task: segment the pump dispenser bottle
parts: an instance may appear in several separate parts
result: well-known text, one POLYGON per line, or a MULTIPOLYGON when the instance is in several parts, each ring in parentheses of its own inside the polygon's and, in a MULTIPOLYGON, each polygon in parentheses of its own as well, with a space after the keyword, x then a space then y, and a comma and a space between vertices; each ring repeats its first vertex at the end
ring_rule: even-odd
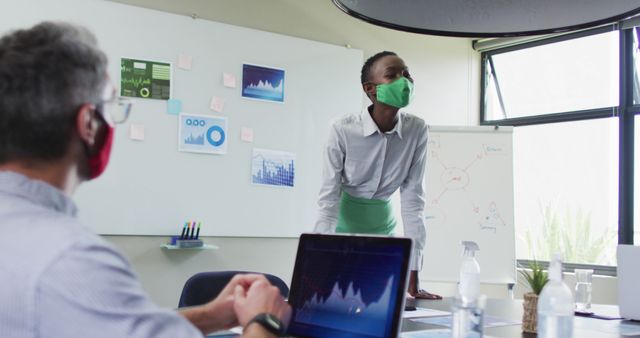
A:
POLYGON ((572 294, 568 286, 562 280, 562 264, 560 254, 556 253, 549 267, 549 281, 544 287, 540 295, 538 302, 538 322, 537 330, 539 338, 569 338, 573 337, 574 304, 572 294))
POLYGON ((463 304, 468 304, 475 303, 479 295, 480 281, 480 266, 475 258, 475 254, 479 249, 478 245, 472 241, 462 241, 463 249, 463 259, 460 270, 459 289, 459 295, 463 304))
POLYGON ((478 338, 483 336, 483 321, 484 305, 486 297, 480 297, 480 267, 475 257, 475 253, 480 250, 478 246, 475 242, 469 241, 462 241, 463 254, 459 278, 458 294, 452 306, 452 338, 478 338))

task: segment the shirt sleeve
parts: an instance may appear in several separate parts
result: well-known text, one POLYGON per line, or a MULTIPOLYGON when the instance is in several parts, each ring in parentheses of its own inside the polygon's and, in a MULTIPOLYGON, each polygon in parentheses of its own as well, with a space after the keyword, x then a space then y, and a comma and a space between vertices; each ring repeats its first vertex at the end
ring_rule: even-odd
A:
POLYGON ((423 184, 426 161, 427 134, 428 130, 425 124, 421 132, 411 163, 408 174, 400 188, 401 208, 401 212, 404 225, 404 235, 413 239, 414 244, 411 262, 410 266, 411 270, 421 270, 423 251, 426 240, 426 232, 424 216, 425 202, 425 194, 423 184))
POLYGON ((314 231, 322 233, 333 233, 336 229, 340 204, 340 199, 342 180, 342 176, 344 165, 345 149, 340 139, 336 124, 332 124, 324 154, 322 177, 322 182, 318 200, 318 216, 314 231))
POLYGON ((161 309, 154 305, 144 293, 126 259, 106 244, 102 245, 98 244, 77 244, 68 249, 50 265, 40 278, 36 294, 36 312, 38 336, 45 337, 139 338, 146 337, 162 338, 177 337, 187 338, 194 337, 202 338, 201 332, 185 319, 174 311, 161 309))

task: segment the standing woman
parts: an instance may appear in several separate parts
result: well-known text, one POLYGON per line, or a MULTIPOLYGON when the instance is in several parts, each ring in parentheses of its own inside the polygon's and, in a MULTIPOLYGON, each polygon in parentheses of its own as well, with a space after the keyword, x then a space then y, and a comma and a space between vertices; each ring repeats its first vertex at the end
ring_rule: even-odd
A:
POLYGON ((416 298, 427 299, 440 299, 441 297, 419 289, 418 271, 422 264, 422 253, 426 239, 424 215, 425 197, 423 186, 427 139, 427 126, 422 119, 398 110, 408 105, 413 95, 413 81, 403 60, 392 52, 385 51, 374 55, 364 63, 361 74, 361 82, 364 91, 373 104, 360 114, 343 116, 332 124, 326 149, 323 171, 323 181, 319 197, 319 214, 315 231, 325 233, 348 233, 393 235, 396 223, 389 197, 400 188, 401 210, 405 235, 413 239, 414 245, 410 266, 409 293, 416 298))

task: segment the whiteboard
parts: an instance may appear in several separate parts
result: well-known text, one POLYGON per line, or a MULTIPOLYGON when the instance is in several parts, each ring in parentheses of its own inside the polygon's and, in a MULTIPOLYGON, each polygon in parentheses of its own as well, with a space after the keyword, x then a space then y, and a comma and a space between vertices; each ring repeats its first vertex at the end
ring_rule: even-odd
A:
POLYGON ((362 51, 281 35, 98 0, 39 0, 17 1, 1 0, 0 32, 27 27, 43 20, 63 20, 85 25, 94 32, 110 60, 109 73, 118 80, 120 57, 172 62, 172 96, 183 101, 184 113, 227 117, 228 124, 228 149, 225 155, 201 154, 178 152, 178 116, 166 114, 166 101, 137 99, 129 121, 117 128, 112 159, 104 176, 94 182, 85 183, 75 195, 81 220, 101 234, 170 235, 178 233, 186 220, 202 221, 201 236, 297 237, 301 232, 312 231, 316 215, 316 203, 320 185, 323 146, 326 142, 330 120, 342 115, 361 111, 362 95, 359 74, 363 59, 362 51), (257 148, 295 153, 296 159, 295 187, 289 188, 251 185, 252 148, 257 148), (242 63, 268 66, 285 70, 285 102, 277 103, 243 99, 241 95, 242 63), (145 126, 145 141, 129 140, 131 123, 145 126), (175 66, 181 53, 193 56, 192 70, 187 71, 175 66), (241 127, 254 128, 254 143, 241 142, 240 137, 241 127), (213 95, 225 100, 223 113, 213 112, 209 107, 213 95), (224 72, 236 75, 237 88, 223 87, 224 72))
POLYGON ((485 283, 515 283, 516 279, 514 217, 512 127, 455 127, 431 126, 429 132, 425 185, 426 185, 426 207, 425 211, 427 234, 422 279, 434 281, 458 281, 462 250, 461 241, 470 240, 477 242, 480 248, 476 256, 481 268, 481 281, 485 283))

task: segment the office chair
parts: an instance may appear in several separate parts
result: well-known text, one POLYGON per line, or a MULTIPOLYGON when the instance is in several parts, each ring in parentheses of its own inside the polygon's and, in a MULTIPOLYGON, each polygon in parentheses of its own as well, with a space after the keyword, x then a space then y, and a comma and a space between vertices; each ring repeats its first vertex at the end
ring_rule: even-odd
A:
MULTIPOLYGON (((200 305, 204 304, 215 298, 224 288, 235 274, 252 273, 241 271, 213 271, 211 272, 203 272, 195 274, 186 281, 181 294, 178 307, 184 307, 200 305)), ((289 292, 289 288, 283 280, 276 276, 269 274, 263 274, 269 281, 272 284, 278 288, 283 297, 287 297, 289 292)))

